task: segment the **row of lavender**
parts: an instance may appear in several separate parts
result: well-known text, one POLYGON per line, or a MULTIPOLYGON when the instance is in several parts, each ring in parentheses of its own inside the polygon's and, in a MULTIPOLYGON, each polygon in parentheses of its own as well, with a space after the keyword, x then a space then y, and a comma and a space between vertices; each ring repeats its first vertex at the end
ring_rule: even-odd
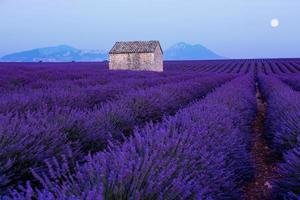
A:
MULTIPOLYGON (((0 63, 0 91, 15 88, 15 86, 22 87, 23 85, 30 84, 34 87, 44 87, 48 85, 43 83, 45 79, 51 81, 55 84, 54 80, 63 80, 72 78, 74 80, 78 80, 78 84, 87 84, 82 82, 83 76, 88 77, 94 77, 94 79, 89 79, 90 83, 105 82, 105 76, 101 76, 105 73, 109 73, 108 68, 108 62, 100 62, 98 63, 0 63), (75 69, 72 74, 67 68, 75 69)), ((244 74, 256 72, 262 74, 271 75, 300 74, 300 59, 250 59, 248 60, 226 60, 204 61, 164 61, 164 70, 169 73, 172 72, 176 73, 185 71, 185 72, 189 71, 205 73, 223 73, 244 74)), ((120 76, 124 76, 123 73, 119 73, 120 76)), ((133 72, 126 72, 130 74, 133 72)))
POLYGON ((71 64, 66 63, 60 65, 53 63, 54 64, 47 63, 31 65, 24 63, 7 63, 3 64, 0 64, 0 89, 1 93, 17 92, 29 89, 65 88, 83 87, 107 84, 108 83, 113 81, 117 82, 131 78, 139 78, 141 79, 146 78, 150 79, 159 77, 164 78, 169 76, 178 74, 177 72, 161 73, 145 72, 141 73, 130 71, 110 71, 106 70, 106 65, 99 63, 96 67, 94 63, 71 64))
MULTIPOLYGON (((266 127, 267 127, 266 138, 270 146, 274 153, 274 156, 278 157, 280 163, 277 170, 278 176, 274 182, 275 186, 273 196, 274 199, 300 199, 300 103, 300 93, 294 90, 275 77, 260 76, 260 83, 263 94, 268 103, 266 127)), ((299 80, 298 85, 294 78, 294 80, 290 80, 285 77, 284 80, 299 86, 300 82, 299 80)))
MULTIPOLYGON (((123 93, 110 100, 98 107, 91 108, 82 106, 70 106, 53 102, 49 108, 49 103, 41 97, 41 104, 37 101, 34 102, 39 105, 35 110, 26 104, 21 104, 24 102, 22 98, 18 98, 16 102, 6 101, 1 108, 6 112, 0 113, 0 191, 3 193, 15 185, 31 177, 30 169, 33 168, 42 172, 45 168, 44 160, 69 154, 70 151, 73 152, 72 160, 80 161, 83 156, 88 152, 96 152, 104 149, 108 143, 118 143, 123 141, 125 136, 131 135, 134 127, 141 126, 150 120, 155 122, 160 121, 163 116, 172 114, 192 101, 203 96, 214 88, 227 81, 231 80, 233 76, 224 76, 202 77, 196 74, 160 80, 156 78, 145 87, 137 89, 128 89, 123 85, 123 93), (22 109, 20 110, 7 110, 6 107, 22 109)), ((105 99, 106 94, 114 93, 114 86, 110 91, 108 87, 101 93, 103 87, 96 93, 105 99)), ((140 79, 141 85, 145 86, 145 79, 140 79)), ((132 81, 137 85, 138 82, 128 79, 128 84, 132 81)), ((86 93, 82 93, 81 96, 84 97, 86 93)), ((8 94, 7 98, 12 98, 8 94)), ((72 99, 72 102, 77 99, 72 99)))
MULTIPOLYGON (((47 107, 49 110, 55 106, 67 106, 72 108, 85 109, 91 109, 100 105, 110 100, 116 99, 121 95, 137 89, 144 89, 168 83, 185 81, 198 75, 187 74, 181 75, 167 75, 163 77, 156 75, 146 76, 141 78, 134 75, 127 78, 117 78, 113 76, 110 81, 102 84, 79 86, 76 85, 76 81, 68 80, 74 84, 66 87, 65 82, 56 83, 58 87, 51 87, 50 83, 47 88, 41 88, 37 89, 30 86, 4 95, 0 99, 0 113, 6 113, 10 112, 19 113, 23 113, 27 111, 35 111, 47 107)), ((200 73, 198 77, 201 77, 200 73)))
POLYGON ((206 61, 171 61, 165 62, 165 67, 167 71, 195 71, 204 73, 205 72, 223 73, 246 74, 250 72, 257 72, 262 74, 271 75, 278 74, 276 75, 292 74, 296 74, 300 73, 300 59, 262 59, 260 60, 256 59, 254 60, 238 60, 206 61))
POLYGON ((242 76, 222 86, 202 100, 196 102, 178 112, 175 116, 165 117, 162 122, 154 124, 149 122, 145 127, 136 128, 131 136, 122 145, 113 144, 105 151, 86 157, 86 163, 76 165, 68 160, 68 156, 65 156, 61 165, 56 159, 47 162, 48 172, 40 173, 37 169, 32 172, 41 186, 40 189, 32 188, 29 183, 23 188, 23 192, 14 192, 13 199, 29 199, 34 197, 40 199, 168 199, 241 199, 243 195, 242 188, 247 181, 253 176, 253 170, 249 153, 249 138, 251 122, 255 116, 256 105, 254 80, 252 76, 242 76))
POLYGON ((290 75, 286 76, 279 76, 280 79, 293 88, 298 91, 300 91, 300 76, 298 75, 299 76, 295 75, 290 75))
POLYGON ((101 84, 102 79, 98 79, 97 77, 102 75, 101 71, 104 71, 101 69, 105 69, 105 65, 98 63, 96 66, 91 63, 88 64, 83 67, 82 68, 83 64, 74 66, 73 64, 60 64, 54 63, 50 64, 44 63, 0 63, 0 91, 5 92, 26 86, 33 88, 47 87, 51 83, 55 83, 55 81, 74 80, 82 80, 86 77, 89 77, 89 81, 98 80, 101 84))

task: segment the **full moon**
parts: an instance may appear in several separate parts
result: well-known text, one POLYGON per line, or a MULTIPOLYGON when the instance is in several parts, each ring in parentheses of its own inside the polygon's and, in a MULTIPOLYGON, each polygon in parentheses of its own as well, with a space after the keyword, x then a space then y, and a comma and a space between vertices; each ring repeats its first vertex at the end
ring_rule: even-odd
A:
POLYGON ((279 20, 275 18, 273 19, 272 19, 270 23, 271 25, 271 27, 276 28, 279 26, 279 20))

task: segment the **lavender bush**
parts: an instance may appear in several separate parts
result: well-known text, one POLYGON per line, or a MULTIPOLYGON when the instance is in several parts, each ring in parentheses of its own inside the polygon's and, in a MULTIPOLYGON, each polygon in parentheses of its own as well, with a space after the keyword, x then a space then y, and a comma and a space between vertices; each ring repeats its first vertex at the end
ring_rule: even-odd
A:
POLYGON ((285 84, 275 77, 271 77, 261 76, 260 79, 262 89, 268 104, 267 121, 268 134, 267 137, 270 141, 271 146, 279 156, 284 155, 282 162, 278 166, 277 172, 279 177, 274 182, 275 186, 273 194, 273 198, 280 199, 297 199, 300 195, 300 170, 300 156, 299 152, 300 130, 300 108, 299 103, 300 93, 293 90, 285 84))
POLYGON ((297 147, 287 152, 284 157, 284 162, 279 164, 278 169, 278 173, 281 177, 277 179, 275 181, 275 188, 273 194, 273 198, 278 199, 287 199, 296 200, 300 198, 300 138, 299 136, 299 141, 297 147))
POLYGON ((281 77, 281 81, 282 79, 283 81, 294 89, 298 91, 300 91, 300 77, 295 75, 290 76, 292 75, 288 76, 281 77))
POLYGON ((267 101, 268 105, 266 126, 267 130, 267 138, 270 143, 272 148, 279 154, 291 149, 296 146, 297 142, 297 138, 300 134, 300 106, 299 104, 300 94, 289 87, 282 82, 276 77, 264 76, 260 76, 260 83, 263 95, 267 101))

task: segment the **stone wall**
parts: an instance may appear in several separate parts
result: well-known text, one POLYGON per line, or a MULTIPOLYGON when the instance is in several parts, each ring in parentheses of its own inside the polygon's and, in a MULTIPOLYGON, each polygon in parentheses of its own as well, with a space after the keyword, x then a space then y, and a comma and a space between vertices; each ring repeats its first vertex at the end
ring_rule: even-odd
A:
POLYGON ((163 71, 163 57, 159 47, 158 48, 154 53, 139 53, 119 54, 110 54, 109 57, 109 69, 114 70, 136 70, 157 71, 163 71))
POLYGON ((154 63, 153 68, 157 69, 153 71, 163 71, 163 54, 162 54, 160 46, 157 46, 155 51, 154 54, 154 63))

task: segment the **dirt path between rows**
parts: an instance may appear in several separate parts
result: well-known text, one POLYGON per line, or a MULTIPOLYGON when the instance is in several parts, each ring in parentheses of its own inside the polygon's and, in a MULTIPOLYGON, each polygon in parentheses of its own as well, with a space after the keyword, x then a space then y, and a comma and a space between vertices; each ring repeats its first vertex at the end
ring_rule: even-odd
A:
POLYGON ((255 170, 255 176, 253 180, 245 187, 246 200, 266 200, 270 199, 270 193, 272 189, 271 181, 275 170, 275 165, 270 163, 268 158, 271 154, 269 149, 263 138, 264 126, 266 111, 266 103, 263 102, 258 86, 256 90, 257 92, 256 96, 257 102, 257 113, 256 118, 252 126, 253 130, 253 146, 251 150, 251 153, 253 157, 255 170))

